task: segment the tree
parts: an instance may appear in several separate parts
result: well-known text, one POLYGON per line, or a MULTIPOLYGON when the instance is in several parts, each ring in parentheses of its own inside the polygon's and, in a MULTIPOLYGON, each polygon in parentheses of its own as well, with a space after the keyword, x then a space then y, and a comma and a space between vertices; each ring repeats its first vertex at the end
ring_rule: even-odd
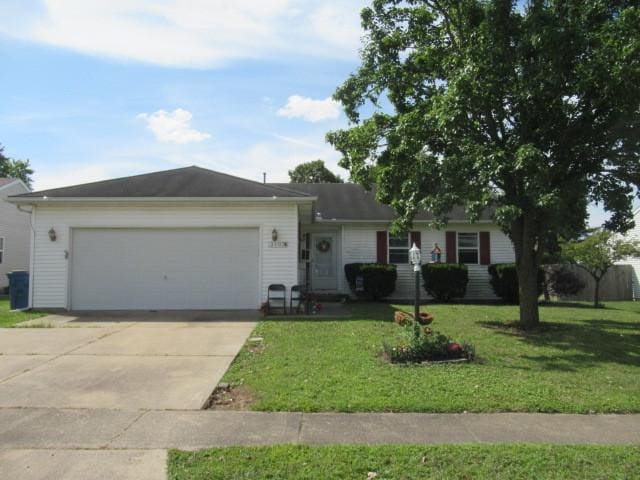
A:
POLYGON ((495 206, 495 219, 514 244, 520 293, 520 320, 522 328, 534 328, 539 322, 536 278, 547 240, 561 234, 569 239, 584 228, 588 201, 600 202, 612 214, 606 226, 620 232, 632 227, 633 186, 640 184, 640 34, 640 11, 636 1, 530 0, 526 5, 507 0, 376 0, 360 14, 365 32, 361 66, 335 91, 334 98, 342 103, 350 123, 349 128, 328 133, 327 139, 342 155, 340 166, 349 169, 353 180, 366 186, 376 185, 376 198, 394 208, 399 216, 393 227, 397 231, 408 230, 417 211, 432 210, 439 228, 446 223, 447 213, 456 205, 462 205, 474 221, 488 204, 495 206))
POLYGON ((594 298, 594 307, 599 307, 599 298, 600 282, 611 266, 622 260, 633 257, 640 257, 640 241, 622 239, 613 232, 603 229, 597 229, 584 239, 575 241, 569 241, 562 243, 562 256, 564 260, 576 265, 588 272, 595 279, 594 298))
POLYGON ((21 179, 27 186, 31 186, 32 181, 31 176, 35 172, 30 168, 30 164, 29 160, 22 160, 9 158, 4 155, 4 148, 0 143, 0 177, 7 177, 21 179))
POLYGON ((333 173, 325 167, 323 160, 316 160, 300 164, 293 170, 289 170, 290 183, 344 183, 341 177, 333 173))

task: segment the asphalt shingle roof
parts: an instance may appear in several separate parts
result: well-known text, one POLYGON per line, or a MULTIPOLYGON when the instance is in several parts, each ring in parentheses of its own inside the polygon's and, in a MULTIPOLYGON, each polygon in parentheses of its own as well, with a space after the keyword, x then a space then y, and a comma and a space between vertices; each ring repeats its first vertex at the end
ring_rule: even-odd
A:
MULTIPOLYGON (((380 220, 391 221, 397 216, 392 208, 377 201, 373 191, 367 191, 361 185, 347 183, 303 184, 296 183, 294 184, 272 184, 281 187, 286 187, 318 197, 315 210, 325 220, 380 220)), ((467 221, 468 217, 462 207, 456 207, 448 215, 449 219, 455 221, 467 221)), ((415 216, 415 220, 422 221, 434 220, 434 216, 430 212, 424 211, 415 216)), ((493 212, 493 208, 486 208, 479 220, 490 220, 493 212)))
MULTIPOLYGON (((316 197, 315 210, 317 217, 325 220, 360 221, 392 221, 396 215, 392 208, 377 201, 374 192, 367 191, 359 185, 348 183, 339 184, 261 183, 198 167, 192 166, 182 168, 127 177, 47 190, 26 193, 12 198, 114 198, 265 198, 278 197, 283 198, 316 197)), ((462 208, 454 208, 449 215, 449 219, 455 221, 467 221, 467 216, 462 208)), ((426 211, 418 214, 415 219, 424 221, 433 220, 433 215, 426 211)), ((491 220, 492 209, 486 209, 480 220, 491 220)), ((14 180, 0 178, 0 186, 14 180)))
POLYGON ((188 167, 121 178, 66 187, 33 192, 17 196, 18 197, 83 198, 195 198, 218 197, 241 198, 250 197, 260 198, 273 197, 305 197, 306 193, 295 191, 290 188, 261 183, 198 167, 192 166, 188 167))
POLYGON ((14 182, 15 180, 14 178, 4 177, 0 177, 0 187, 1 187, 10 183, 14 182))

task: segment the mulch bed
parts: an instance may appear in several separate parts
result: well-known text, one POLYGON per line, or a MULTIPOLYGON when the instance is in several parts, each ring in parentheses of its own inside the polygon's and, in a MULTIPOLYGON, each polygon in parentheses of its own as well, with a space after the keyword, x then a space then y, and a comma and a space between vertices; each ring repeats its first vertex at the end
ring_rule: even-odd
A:
POLYGON ((248 410, 254 399, 250 390, 247 386, 241 385, 234 386, 227 384, 219 384, 214 390, 202 409, 205 410, 248 410))

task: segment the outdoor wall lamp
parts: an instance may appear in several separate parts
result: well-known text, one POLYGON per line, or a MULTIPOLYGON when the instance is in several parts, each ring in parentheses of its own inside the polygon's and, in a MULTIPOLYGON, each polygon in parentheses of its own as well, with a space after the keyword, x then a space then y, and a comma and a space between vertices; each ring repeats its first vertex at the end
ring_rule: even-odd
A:
POLYGON ((272 231, 272 241, 277 241, 278 237, 278 233, 277 229, 274 228, 272 231))
POLYGON ((57 238, 57 236, 56 232, 53 227, 48 231, 48 233, 49 239, 53 242, 55 242, 57 238))

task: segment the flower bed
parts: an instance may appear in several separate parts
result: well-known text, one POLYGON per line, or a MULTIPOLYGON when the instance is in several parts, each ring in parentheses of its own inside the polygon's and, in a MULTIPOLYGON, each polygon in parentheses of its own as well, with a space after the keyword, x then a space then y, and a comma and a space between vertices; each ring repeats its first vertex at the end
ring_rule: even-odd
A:
POLYGON ((419 322, 415 322, 412 316, 403 312, 396 312, 393 319, 405 329, 406 341, 397 345, 384 344, 384 355, 392 363, 420 363, 456 361, 472 361, 475 357, 475 347, 467 342, 457 342, 445 335, 433 331, 425 325, 433 322, 433 316, 421 312, 419 322))

